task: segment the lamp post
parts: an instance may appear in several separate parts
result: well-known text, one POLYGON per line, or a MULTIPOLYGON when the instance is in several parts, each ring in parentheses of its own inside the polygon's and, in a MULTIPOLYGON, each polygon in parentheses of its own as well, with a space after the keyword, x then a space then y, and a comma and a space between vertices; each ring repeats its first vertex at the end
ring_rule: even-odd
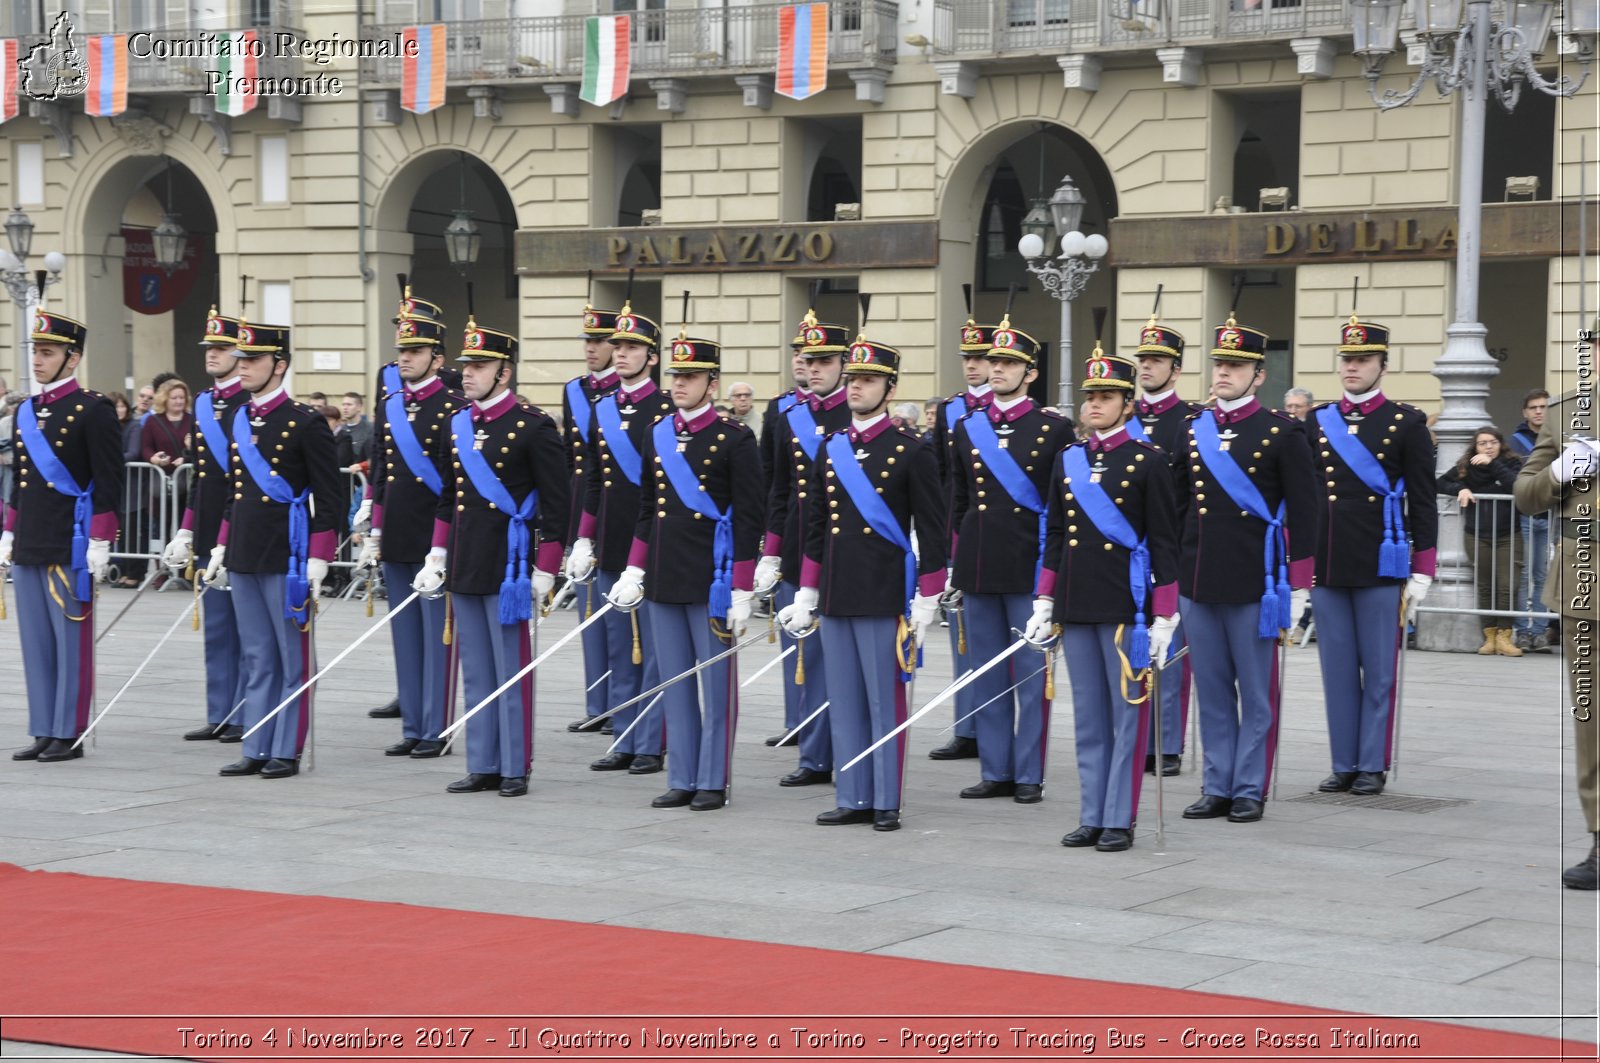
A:
MULTIPOLYGON (((1354 53, 1362 62, 1370 97, 1384 111, 1410 103, 1431 79, 1442 96, 1462 92, 1454 314, 1443 353, 1431 371, 1440 380, 1442 404, 1437 426, 1440 472, 1465 445, 1479 426, 1490 423, 1486 402, 1499 365, 1485 347, 1486 328, 1479 320, 1479 273, 1482 232, 1482 171, 1485 148, 1485 107, 1491 91, 1508 112, 1513 112, 1525 87, 1558 97, 1571 97, 1585 82, 1593 58, 1598 14, 1594 0, 1566 0, 1563 32, 1573 40, 1582 72, 1576 83, 1565 74, 1550 82, 1535 69, 1549 42, 1556 0, 1506 0, 1507 21, 1493 21, 1491 0, 1466 0, 1463 19, 1463 0, 1415 0, 1416 32, 1425 50, 1423 65, 1409 88, 1379 92, 1377 84, 1387 60, 1397 50, 1402 0, 1351 0, 1354 53)), ((1445 603, 1470 608, 1470 576, 1462 549, 1459 513, 1441 513, 1441 578, 1452 586, 1445 603)), ((1454 644, 1447 631, 1436 644, 1444 649, 1454 644)))
POLYGON ((20 311, 17 324, 18 340, 13 346, 18 353, 17 375, 19 388, 25 393, 31 392, 33 384, 31 360, 32 342, 30 338, 33 312, 39 303, 44 289, 60 280, 60 275, 66 264, 65 256, 56 250, 43 255, 44 270, 30 272, 26 265, 34 230, 33 221, 17 205, 4 222, 9 248, 0 248, 0 276, 13 302, 20 311))
POLYGON ((1028 271, 1038 277, 1045 292, 1060 301, 1061 310, 1058 364, 1058 407, 1070 414, 1073 407, 1071 304, 1083 291, 1110 248, 1107 239, 1099 234, 1086 235, 1079 231, 1085 200, 1069 176, 1064 178, 1048 200, 1035 200, 1021 225, 1024 233, 1018 243, 1018 251, 1024 257, 1028 271), (1051 258, 1058 238, 1060 242, 1060 254, 1051 258))
POLYGON ((463 277, 467 276, 479 256, 481 245, 481 231, 473 221, 465 200, 465 182, 467 171, 467 157, 465 152, 458 152, 458 207, 453 213, 453 218, 443 231, 446 252, 449 261, 463 277))

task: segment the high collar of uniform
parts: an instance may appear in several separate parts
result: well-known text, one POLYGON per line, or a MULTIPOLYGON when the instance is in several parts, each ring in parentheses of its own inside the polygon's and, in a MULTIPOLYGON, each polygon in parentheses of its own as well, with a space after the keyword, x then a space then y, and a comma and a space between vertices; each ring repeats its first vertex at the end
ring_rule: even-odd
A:
POLYGON ((49 384, 41 386, 40 395, 42 402, 52 402, 78 391, 80 386, 76 378, 68 377, 68 378, 49 384))
POLYGON ((821 412, 834 409, 844 402, 846 397, 846 389, 842 384, 826 397, 819 397, 807 392, 801 393, 814 412, 821 412))
POLYGON ((630 387, 626 385, 621 385, 617 394, 620 404, 632 404, 643 400, 657 391, 656 383, 647 376, 638 383, 630 387))
POLYGON ((972 409, 987 405, 994 401, 993 391, 990 385, 984 384, 976 386, 969 386, 964 394, 968 408, 972 409))
POLYGON ((414 385, 407 385, 404 389, 404 399, 408 402, 425 400, 443 387, 442 381, 436 376, 431 376, 414 385))
POLYGON ((1247 418, 1257 411, 1260 407, 1259 403, 1253 395, 1233 400, 1224 400, 1219 398, 1213 411, 1214 416, 1219 424, 1226 424, 1238 422, 1247 418))
POLYGON ((858 443, 869 442, 888 429, 892 423, 886 411, 864 421, 853 419, 849 431, 849 441, 853 444, 858 443))
POLYGON ((1125 426, 1120 426, 1108 433, 1097 430, 1087 440, 1088 449, 1093 453, 1099 453, 1112 451, 1130 438, 1125 426))
POLYGON ((617 386, 621 380, 613 367, 609 367, 598 373, 592 372, 588 374, 586 383, 591 390, 600 391, 617 386))
POLYGON ((1143 415, 1158 415, 1178 405, 1179 400, 1174 387, 1153 396, 1147 395, 1137 401, 1137 411, 1143 415))
POLYGON ((988 405, 988 416, 993 423, 1012 422, 1034 409, 1034 404, 1031 398, 1025 394, 1017 398, 1004 402, 996 398, 988 405))
POLYGON ((474 400, 472 418, 475 423, 484 423, 493 421, 506 413, 515 405, 516 399, 515 394, 508 390, 489 400, 474 400))
POLYGON ((266 416, 288 399, 288 395, 284 387, 281 386, 264 395, 253 396, 249 403, 249 416, 254 417, 266 416))
POLYGON ((680 411, 674 414, 674 431, 695 433, 715 422, 717 418, 715 407, 709 402, 694 410, 686 412, 680 411))
POLYGON ((231 398, 243 389, 239 377, 236 376, 225 380, 219 380, 215 382, 212 389, 215 399, 226 400, 231 398))
POLYGON ((1349 414, 1358 410, 1364 415, 1370 414, 1384 402, 1385 398, 1380 389, 1375 389, 1361 394, 1344 393, 1338 404, 1341 414, 1349 414))

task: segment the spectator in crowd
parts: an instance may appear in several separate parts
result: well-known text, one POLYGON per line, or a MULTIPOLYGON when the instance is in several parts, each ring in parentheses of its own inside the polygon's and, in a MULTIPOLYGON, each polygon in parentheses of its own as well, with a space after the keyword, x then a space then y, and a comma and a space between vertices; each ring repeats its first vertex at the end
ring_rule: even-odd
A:
POLYGON ((904 402, 895 404, 892 408, 892 421, 897 427, 909 429, 914 431, 918 429, 923 418, 921 410, 915 402, 904 402))
POLYGON ((8 387, 4 377, 0 377, 0 400, 6 399, 9 393, 8 387))
POLYGON ((323 407, 327 402, 325 393, 318 391, 310 393, 306 403, 316 409, 323 407))
MULTIPOLYGON (((126 483, 119 535, 118 551, 125 553, 135 552, 141 542, 149 537, 148 488, 140 481, 147 473, 130 469, 126 483)), ((136 394, 133 407, 122 421, 124 459, 130 463, 143 462, 142 429, 151 415, 156 393, 155 385, 144 385, 136 394)), ((146 564, 141 558, 118 561, 122 585, 136 585, 146 571, 146 564)))
POLYGON ((760 437, 763 418, 762 411, 756 408, 753 386, 747 382, 740 381, 733 384, 728 393, 729 416, 743 424, 760 437))
POLYGON ((158 386, 154 406, 154 414, 142 426, 140 434, 141 460, 170 472, 183 464, 190 446, 195 422, 190 406, 189 387, 180 379, 171 379, 158 386))
POLYGON ((371 422, 364 413, 364 396, 359 393, 347 392, 343 396, 339 405, 342 423, 351 440, 353 450, 357 461, 364 460, 369 450, 373 431, 371 422))
MULTIPOLYGON (((1550 551, 1549 519, 1547 514, 1519 515, 1519 547, 1527 561, 1526 579, 1519 580, 1516 609, 1520 612, 1529 612, 1542 607, 1541 599, 1546 578, 1550 551)), ((1524 462, 1532 451, 1545 420, 1550 395, 1545 389, 1533 389, 1525 394, 1522 404, 1522 420, 1508 441, 1510 449, 1524 462)), ((1515 623, 1515 642, 1520 649, 1549 653, 1560 643, 1559 621, 1540 622, 1528 617, 1518 617, 1515 623)))
POLYGON ((926 400, 923 405, 923 415, 920 427, 924 438, 930 438, 937 423, 941 401, 937 396, 926 400))
POLYGON ((1296 387, 1288 390, 1285 394, 1283 402, 1283 411, 1301 422, 1306 420, 1314 403, 1313 393, 1307 388, 1296 387))
POLYGON ((3 379, 0 379, 0 509, 10 502, 14 477, 14 456, 12 445, 15 409, 20 403, 21 396, 13 396, 3 392, 3 379))
POLYGON ((133 418, 133 408, 126 394, 120 391, 110 393, 110 397, 113 403, 119 425, 126 426, 133 418))
POLYGON ((130 434, 125 424, 124 445, 125 457, 130 461, 140 460, 138 450, 138 429, 150 415, 155 397, 155 385, 144 385, 136 394, 131 420, 135 427, 130 434))
MULTIPOLYGON (((1491 425, 1478 429, 1469 448, 1438 481, 1438 493, 1455 496, 1462 511, 1468 534, 1467 548, 1471 550, 1478 609, 1510 612, 1523 565, 1520 554, 1513 565, 1512 549, 1516 526, 1516 512, 1509 497, 1522 463, 1509 449, 1500 431, 1491 425), (1505 500, 1482 500, 1479 495, 1504 495, 1505 500)), ((1481 617, 1485 640, 1477 653, 1520 657, 1524 652, 1515 645, 1510 619, 1487 613, 1481 617)))

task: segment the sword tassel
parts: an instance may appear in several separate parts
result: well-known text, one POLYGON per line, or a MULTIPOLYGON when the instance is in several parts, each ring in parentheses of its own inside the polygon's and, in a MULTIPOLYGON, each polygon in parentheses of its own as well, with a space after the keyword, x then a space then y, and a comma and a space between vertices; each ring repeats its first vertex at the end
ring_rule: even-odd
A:
POLYGON ((193 591, 193 612, 191 630, 199 631, 201 626, 201 618, 199 601, 200 593, 199 582, 195 577, 193 558, 191 558, 184 575, 191 583, 193 591))
POLYGON ((641 644, 637 610, 633 610, 630 614, 632 637, 632 649, 631 660, 634 665, 642 664, 642 648, 641 644))
POLYGON ((964 621, 964 610, 957 611, 958 653, 963 655, 968 652, 964 621))
MULTIPOLYGON (((1045 651, 1046 662, 1045 697, 1047 701, 1053 701, 1055 696, 1054 671, 1054 663, 1056 650, 1060 641, 1055 641, 1045 651)), ((1054 631, 1058 637, 1061 630, 1060 625, 1055 625, 1054 631)))
POLYGON ((374 611, 372 589, 372 578, 370 572, 366 583, 365 596, 365 607, 366 615, 369 619, 374 615, 374 611))
POLYGON ((453 641, 453 604, 451 594, 447 592, 445 596, 445 619, 442 640, 444 645, 451 645, 453 641))
POLYGON ((803 642, 796 642, 796 663, 794 677, 795 686, 803 686, 805 682, 805 677, 803 653, 803 642))

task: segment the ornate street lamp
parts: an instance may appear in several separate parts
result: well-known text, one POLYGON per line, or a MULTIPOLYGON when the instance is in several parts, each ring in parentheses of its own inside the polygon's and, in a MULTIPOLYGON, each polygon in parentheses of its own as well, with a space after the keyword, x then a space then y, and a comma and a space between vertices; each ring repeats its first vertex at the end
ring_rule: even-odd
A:
POLYGON ((1090 276, 1099 269, 1100 261, 1110 251, 1107 239, 1099 234, 1085 234, 1079 231, 1086 199, 1068 176, 1064 178, 1048 201, 1036 200, 1022 223, 1023 235, 1018 243, 1018 251, 1025 258, 1028 271, 1038 277, 1045 292, 1058 300, 1061 306, 1060 339, 1057 365, 1058 407, 1069 413, 1072 409, 1073 384, 1072 369, 1071 302, 1084 291, 1090 276), (1051 258, 1058 237, 1061 254, 1051 258))
POLYGON ((0 279, 18 310, 17 320, 18 338, 13 348, 18 352, 17 375, 20 389, 26 393, 32 389, 31 344, 31 318, 45 288, 59 281, 66 264, 65 256, 56 250, 48 253, 43 257, 44 270, 30 272, 26 263, 34 230, 33 221, 17 205, 6 219, 5 226, 9 249, 0 249, 0 279))

